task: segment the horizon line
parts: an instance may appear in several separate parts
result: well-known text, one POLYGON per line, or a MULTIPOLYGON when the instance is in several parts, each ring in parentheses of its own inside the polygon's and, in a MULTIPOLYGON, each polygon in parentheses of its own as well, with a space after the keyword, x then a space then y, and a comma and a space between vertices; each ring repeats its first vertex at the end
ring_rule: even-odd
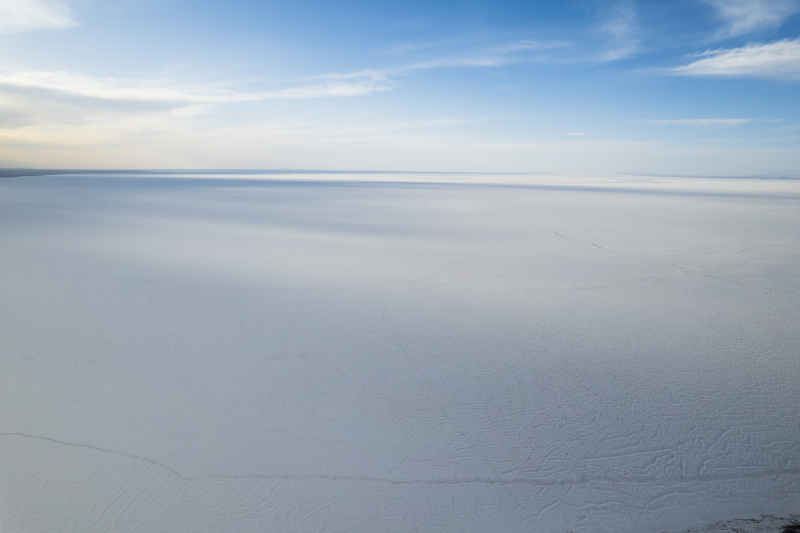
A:
POLYGON ((246 175, 319 174, 337 175, 344 174, 366 175, 373 174, 398 175, 461 175, 484 176, 524 176, 537 175, 541 176, 604 177, 616 176, 625 177, 681 178, 732 180, 800 180, 800 176, 751 174, 752 175, 713 175, 685 173, 621 172, 590 174, 582 172, 567 173, 548 171, 472 171, 446 170, 420 170, 338 169, 272 168, 152 168, 145 169, 129 168, 52 168, 30 167, 0 167, 0 178, 83 173, 88 174, 116 173, 123 174, 194 173, 199 174, 225 173, 246 175))

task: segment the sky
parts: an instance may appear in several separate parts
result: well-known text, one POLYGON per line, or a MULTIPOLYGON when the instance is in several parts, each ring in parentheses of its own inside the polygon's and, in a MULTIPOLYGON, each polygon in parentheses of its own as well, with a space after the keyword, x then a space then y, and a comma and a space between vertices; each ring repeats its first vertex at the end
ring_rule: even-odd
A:
POLYGON ((800 0, 748 0, 602 1, 598 0, 421 2, 201 0, 0 0, 0 166, 56 168, 263 168, 574 173, 603 175, 624 173, 730 176, 800 176, 800 0))

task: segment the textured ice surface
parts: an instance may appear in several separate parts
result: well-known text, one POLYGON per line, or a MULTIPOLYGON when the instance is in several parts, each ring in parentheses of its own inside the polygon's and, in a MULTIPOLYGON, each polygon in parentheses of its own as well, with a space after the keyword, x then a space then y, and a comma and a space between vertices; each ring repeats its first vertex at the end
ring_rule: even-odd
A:
POLYGON ((242 181, 94 175, 0 179, 0 530, 4 532, 163 532, 594 531, 675 531, 735 517, 798 513, 800 502, 800 182, 691 180, 582 184, 580 188, 242 181))
POLYGON ((800 528, 800 515, 795 515, 787 517, 780 517, 768 515, 763 515, 757 518, 743 519, 737 519, 717 522, 708 526, 690 529, 685 533, 775 533, 779 532, 794 533, 800 529, 784 529, 787 526, 796 526, 800 528))

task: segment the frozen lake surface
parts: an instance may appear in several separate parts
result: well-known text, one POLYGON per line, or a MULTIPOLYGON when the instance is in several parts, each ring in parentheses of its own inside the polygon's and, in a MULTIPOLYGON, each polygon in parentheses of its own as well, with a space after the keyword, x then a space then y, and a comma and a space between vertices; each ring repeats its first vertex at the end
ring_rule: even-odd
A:
POLYGON ((674 531, 739 517, 800 513, 800 182, 788 180, 551 180, 534 187, 403 183, 357 183, 342 175, 296 182, 180 175, 91 174, 0 179, 0 532, 381 532, 385 531, 612 532, 674 531))

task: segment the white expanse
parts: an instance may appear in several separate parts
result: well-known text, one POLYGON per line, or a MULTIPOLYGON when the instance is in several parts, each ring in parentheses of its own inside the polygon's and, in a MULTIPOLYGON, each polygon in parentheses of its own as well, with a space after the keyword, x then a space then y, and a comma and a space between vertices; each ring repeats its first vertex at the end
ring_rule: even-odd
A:
POLYGON ((299 176, 303 181, 183 175, 126 174, 29 177, 0 180, 0 524, 2 533, 77 532, 381 532, 385 531, 612 532, 677 531, 721 520, 800 513, 800 181, 645 178, 468 177, 471 181, 525 182, 540 186, 398 183, 402 181, 449 180, 446 176, 391 176, 391 183, 357 183, 371 176, 299 176))

